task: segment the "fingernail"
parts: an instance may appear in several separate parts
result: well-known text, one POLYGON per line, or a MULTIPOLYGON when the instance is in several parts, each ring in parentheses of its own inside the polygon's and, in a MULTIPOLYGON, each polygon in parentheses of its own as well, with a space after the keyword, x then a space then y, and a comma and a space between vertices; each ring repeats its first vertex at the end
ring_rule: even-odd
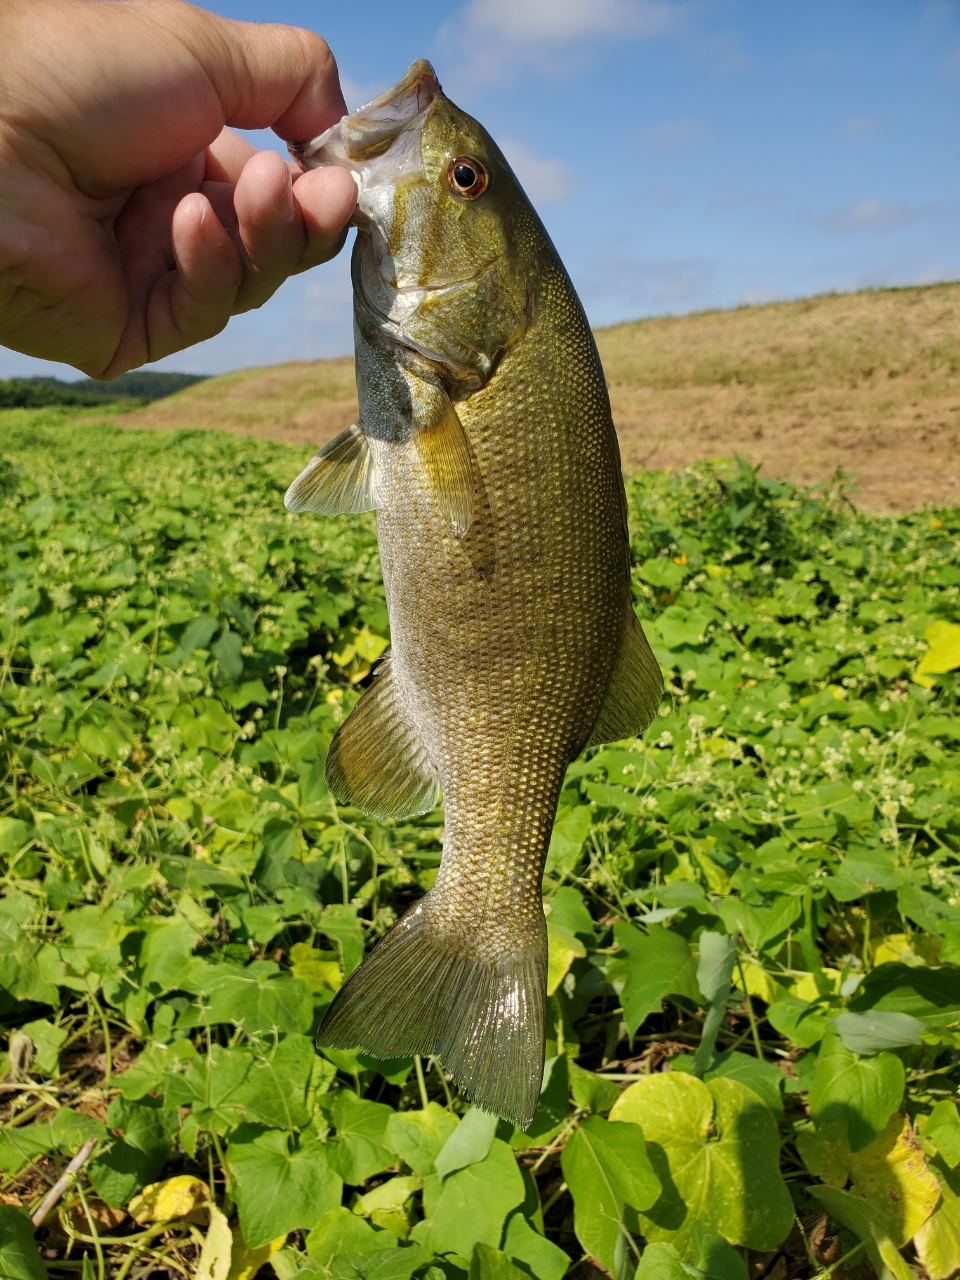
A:
POLYGON ((211 248, 218 248, 223 242, 225 233, 212 209, 208 206, 203 209, 200 224, 200 231, 203 239, 211 248))

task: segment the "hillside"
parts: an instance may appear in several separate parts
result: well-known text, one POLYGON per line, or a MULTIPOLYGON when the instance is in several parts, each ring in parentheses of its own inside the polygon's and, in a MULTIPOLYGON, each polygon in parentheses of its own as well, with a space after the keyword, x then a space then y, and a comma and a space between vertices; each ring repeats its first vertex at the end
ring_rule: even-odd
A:
MULTIPOLYGON (((838 467, 857 476, 857 504, 872 512, 960 502, 960 283, 942 285, 825 296, 792 302, 638 321, 598 331, 597 338, 607 373, 626 471, 683 466, 698 459, 742 455, 770 474, 809 484, 829 478, 838 467)), ((210 380, 124 418, 127 425, 158 428, 200 426, 295 443, 325 443, 354 419, 356 407, 350 359, 245 370, 210 380)))

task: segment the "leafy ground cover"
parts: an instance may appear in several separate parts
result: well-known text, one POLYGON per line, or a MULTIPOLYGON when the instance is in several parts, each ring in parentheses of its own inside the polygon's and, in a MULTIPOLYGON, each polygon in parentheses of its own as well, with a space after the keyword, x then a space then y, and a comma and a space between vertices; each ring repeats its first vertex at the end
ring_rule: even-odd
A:
POLYGON ((334 803, 322 781, 325 750, 389 640, 372 521, 287 516, 280 496, 305 459, 301 450, 209 433, 142 433, 82 425, 66 410, 4 414, 0 569, 0 856, 0 1011, 6 1036, 0 1140, 0 1272, 24 1280, 55 1274, 301 1280, 559 1280, 571 1267, 627 1280, 771 1280, 873 1269, 886 1280, 945 1280, 960 1268, 960 741, 954 674, 960 663, 960 511, 877 518, 856 514, 839 488, 806 493, 733 465, 643 476, 630 485, 636 603, 669 682, 660 715, 645 737, 593 750, 569 769, 543 886, 550 943, 548 1065, 539 1111, 525 1134, 458 1099, 436 1063, 313 1051, 312 1033, 345 974, 437 873, 443 810, 406 824, 377 823, 334 803), (29 1220, 74 1157, 90 1154, 35 1234, 29 1220))

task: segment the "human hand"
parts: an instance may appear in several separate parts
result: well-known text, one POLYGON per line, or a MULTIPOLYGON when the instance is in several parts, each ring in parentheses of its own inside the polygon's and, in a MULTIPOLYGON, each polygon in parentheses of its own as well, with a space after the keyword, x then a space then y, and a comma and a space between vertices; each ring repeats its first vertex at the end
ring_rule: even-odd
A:
POLYGON ((311 139, 346 112, 333 57, 320 37, 298 28, 230 22, 179 0, 0 0, 0 343, 24 353, 73 365, 94 378, 108 378, 211 337, 223 329, 231 315, 262 305, 289 275, 326 260, 340 250, 357 191, 349 174, 336 168, 301 172, 272 151, 259 151, 223 126, 272 127, 285 140, 311 139))

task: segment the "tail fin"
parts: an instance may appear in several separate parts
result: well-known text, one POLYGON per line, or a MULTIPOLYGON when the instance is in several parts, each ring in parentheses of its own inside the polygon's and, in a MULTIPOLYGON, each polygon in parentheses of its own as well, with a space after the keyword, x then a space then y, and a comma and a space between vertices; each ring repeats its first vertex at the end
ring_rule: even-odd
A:
POLYGON ((483 1109, 527 1128, 533 1119, 541 1089, 544 1055, 547 950, 545 932, 529 948, 490 960, 480 960, 459 942, 443 937, 432 924, 421 900, 397 923, 347 981, 328 1010, 317 1036, 318 1047, 359 1048, 376 1059, 418 1055, 438 1057, 461 1091, 483 1109))

